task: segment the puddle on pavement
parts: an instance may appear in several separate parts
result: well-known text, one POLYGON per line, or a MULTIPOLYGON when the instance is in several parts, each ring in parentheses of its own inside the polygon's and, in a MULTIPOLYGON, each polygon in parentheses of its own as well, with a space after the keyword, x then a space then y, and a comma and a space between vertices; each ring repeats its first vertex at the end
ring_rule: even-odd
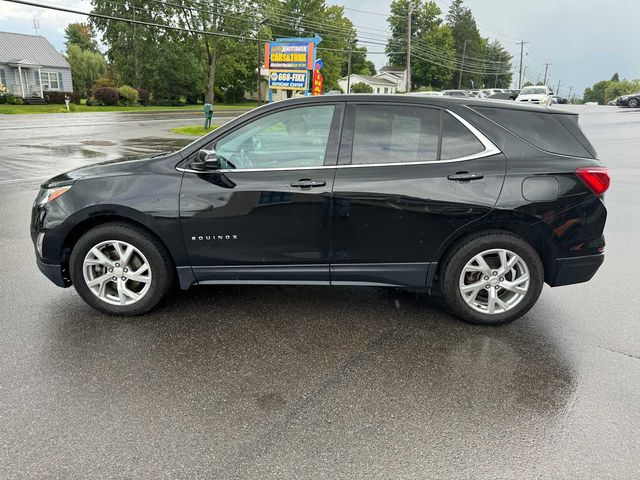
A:
POLYGON ((117 144, 116 142, 101 140, 86 140, 81 142, 82 144, 92 146, 112 146, 117 144))

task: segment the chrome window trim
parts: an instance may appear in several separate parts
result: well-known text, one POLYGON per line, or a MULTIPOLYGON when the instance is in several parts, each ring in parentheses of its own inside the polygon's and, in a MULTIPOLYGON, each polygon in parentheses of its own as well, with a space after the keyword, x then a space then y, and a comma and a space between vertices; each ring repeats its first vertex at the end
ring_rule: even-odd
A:
POLYGON ((443 109, 466 127, 482 144, 486 150, 470 155, 447 160, 433 160, 427 161, 405 162, 382 163, 338 165, 322 165, 307 167, 287 167, 265 168, 233 169, 225 169, 206 171, 202 171, 185 168, 176 167, 176 170, 187 173, 205 174, 222 173, 258 172, 281 171, 294 171, 315 170, 340 168, 338 169, 351 168, 376 167, 403 166, 437 164, 460 162, 493 156, 502 153, 500 149, 489 140, 485 135, 463 118, 457 114, 447 109, 443 109))

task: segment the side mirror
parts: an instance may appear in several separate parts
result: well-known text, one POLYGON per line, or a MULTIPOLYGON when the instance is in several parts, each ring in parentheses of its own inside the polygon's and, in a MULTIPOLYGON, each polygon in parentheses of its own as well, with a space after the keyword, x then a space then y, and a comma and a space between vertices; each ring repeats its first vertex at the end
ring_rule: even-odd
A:
POLYGON ((211 149, 212 150, 201 149, 198 153, 198 161, 204 169, 210 170, 214 170, 219 168, 219 162, 215 150, 211 149))

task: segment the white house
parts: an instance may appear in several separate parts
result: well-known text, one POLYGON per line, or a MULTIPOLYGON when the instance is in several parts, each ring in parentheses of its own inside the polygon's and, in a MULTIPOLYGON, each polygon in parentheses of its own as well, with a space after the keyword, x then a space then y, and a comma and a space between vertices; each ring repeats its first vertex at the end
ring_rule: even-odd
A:
MULTIPOLYGON (((355 74, 351 74, 351 86, 357 83, 364 83, 372 87, 375 94, 385 94, 402 93, 406 91, 406 71, 397 67, 392 67, 386 66, 381 69, 379 73, 374 76, 370 76, 355 74)), ((337 81, 343 92, 347 93, 347 78, 346 76, 337 81)))
POLYGON ((31 35, 7 32, 0 32, 0 83, 4 84, 12 94, 23 98, 36 97, 42 98, 45 91, 57 90, 55 91, 73 92, 73 87, 70 66, 63 56, 42 36, 31 35))
MULTIPOLYGON (((380 78, 377 76, 371 76, 356 74, 352 74, 350 84, 351 89, 356 84, 363 83, 372 87, 374 94, 392 94, 397 92, 397 84, 384 78, 380 78)), ((338 84, 344 93, 348 93, 347 90, 348 78, 346 76, 338 80, 338 84)))

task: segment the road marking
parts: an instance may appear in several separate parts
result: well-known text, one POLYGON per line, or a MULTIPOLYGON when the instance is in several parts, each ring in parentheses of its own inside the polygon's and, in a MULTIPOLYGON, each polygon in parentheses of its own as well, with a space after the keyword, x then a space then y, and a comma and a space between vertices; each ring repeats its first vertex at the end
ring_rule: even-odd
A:
MULTIPOLYGON (((73 124, 53 125, 48 124, 16 126, 4 127, 0 126, 0 131, 9 130, 31 130, 34 128, 42 129, 46 128, 51 129, 59 128, 80 127, 105 126, 106 125, 117 125, 131 123, 147 124, 148 123, 174 122, 181 119, 162 119, 158 120, 143 120, 121 121, 114 122, 88 123, 73 124)), ((237 118, 235 115, 231 117, 213 117, 213 120, 229 120, 237 118)), ((185 118, 182 120, 193 120, 189 118, 185 118)))

